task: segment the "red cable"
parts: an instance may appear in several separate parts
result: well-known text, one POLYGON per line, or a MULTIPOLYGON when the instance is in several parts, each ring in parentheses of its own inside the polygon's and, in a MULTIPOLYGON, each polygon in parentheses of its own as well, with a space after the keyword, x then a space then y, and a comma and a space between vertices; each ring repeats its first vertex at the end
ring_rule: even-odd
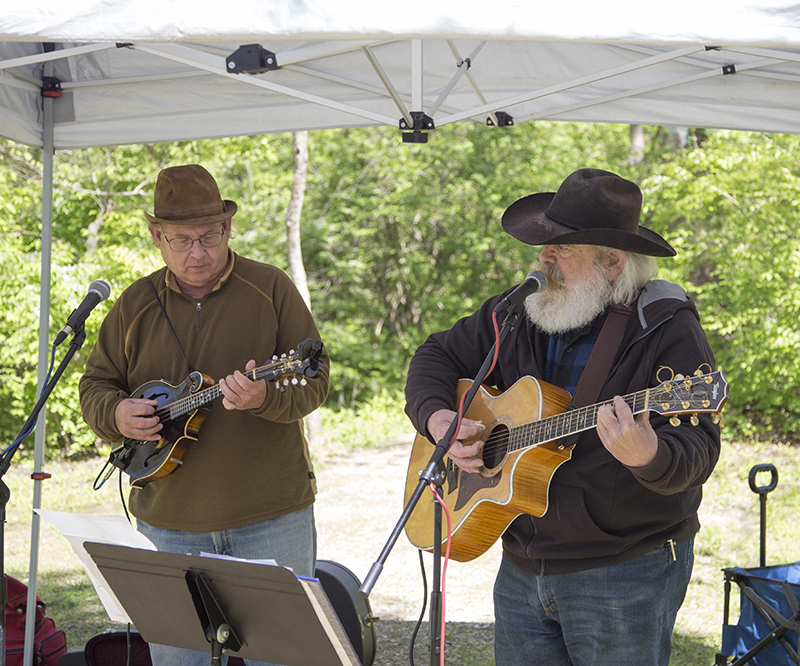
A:
POLYGON ((434 484, 432 482, 429 486, 437 502, 441 505, 447 520, 447 537, 445 551, 444 562, 442 566, 441 585, 441 616, 440 639, 440 665, 444 666, 445 640, 446 612, 445 614, 446 602, 445 588, 447 568, 450 556, 450 543, 452 526, 450 512, 444 501, 436 491, 434 484))
MULTIPOLYGON (((451 536, 451 517, 448 507, 442 498, 436 491, 434 484, 430 482, 429 486, 436 500, 442 507, 447 520, 447 536, 444 560, 442 567, 441 586, 441 614, 440 665, 444 666, 445 642, 445 608, 446 604, 445 591, 446 573, 450 555, 451 536)), ((492 312, 492 318, 495 335, 495 349, 492 362, 486 374, 487 377, 495 367, 499 353, 499 329, 497 321, 497 312, 492 312)), ((455 443, 464 415, 464 402, 467 394, 466 390, 461 397, 458 411, 456 428, 449 444, 450 447, 455 443)))

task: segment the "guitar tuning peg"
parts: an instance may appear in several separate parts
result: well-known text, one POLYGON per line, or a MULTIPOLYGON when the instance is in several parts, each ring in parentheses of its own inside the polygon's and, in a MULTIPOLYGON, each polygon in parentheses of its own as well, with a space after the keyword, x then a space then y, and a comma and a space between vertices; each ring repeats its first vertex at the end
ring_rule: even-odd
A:
POLYGON ((680 423, 680 419, 676 416, 672 416, 669 421, 670 423, 673 427, 677 427, 680 423))
POLYGON ((698 414, 692 414, 690 418, 690 421, 691 425, 696 426, 699 424, 699 419, 697 415, 698 414))
POLYGON ((297 378, 295 377, 294 376, 291 380, 292 385, 296 385, 299 383, 297 378))
POLYGON ((718 424, 721 422, 721 418, 720 414, 715 412, 712 416, 712 421, 714 424, 718 424))
POLYGON ((673 378, 677 381, 683 380, 685 378, 684 375, 680 374, 676 374, 673 378))
POLYGON ((286 386, 290 385, 289 384, 289 380, 288 379, 284 379, 283 381, 283 385, 286 386))
POLYGON ((303 377, 300 381, 300 385, 302 386, 306 386, 308 383, 306 379, 304 378, 303 377))
POLYGON ((279 380, 274 383, 274 385, 276 389, 280 389, 281 387, 279 380))
POLYGON ((282 353, 280 358, 286 358, 287 355, 284 353, 282 353))
POLYGON ((275 360, 278 360, 278 356, 277 355, 273 355, 272 358, 273 362, 275 360))

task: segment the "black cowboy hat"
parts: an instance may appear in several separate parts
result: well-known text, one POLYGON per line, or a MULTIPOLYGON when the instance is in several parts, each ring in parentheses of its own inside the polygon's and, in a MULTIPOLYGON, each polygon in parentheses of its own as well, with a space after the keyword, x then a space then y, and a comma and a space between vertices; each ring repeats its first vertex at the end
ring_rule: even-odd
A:
POLYGON ((567 177, 556 192, 538 193, 524 197, 513 203, 502 216, 502 228, 516 239, 531 245, 566 244, 584 244, 605 246, 645 255, 663 257, 677 254, 669 243, 656 233, 639 225, 642 197, 640 189, 636 184, 608 171, 585 168, 574 172, 567 177))

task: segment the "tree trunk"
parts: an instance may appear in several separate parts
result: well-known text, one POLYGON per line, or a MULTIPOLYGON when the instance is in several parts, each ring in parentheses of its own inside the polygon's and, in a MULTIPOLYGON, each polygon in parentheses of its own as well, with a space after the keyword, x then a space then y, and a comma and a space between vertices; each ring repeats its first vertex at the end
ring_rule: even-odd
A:
POLYGON ((631 164, 637 164, 641 162, 644 156, 645 142, 643 127, 641 124, 632 124, 630 127, 630 145, 628 163, 631 164))
MULTIPOLYGON (((294 175, 291 196, 286 216, 286 222, 287 248, 289 267, 292 278, 307 306, 311 311, 311 301, 307 278, 303 262, 300 229, 300 222, 305 192, 308 166, 308 134, 305 130, 293 133, 294 145, 294 175)), ((305 418, 309 442, 312 447, 317 439, 321 436, 321 417, 319 411, 315 411, 305 418)))

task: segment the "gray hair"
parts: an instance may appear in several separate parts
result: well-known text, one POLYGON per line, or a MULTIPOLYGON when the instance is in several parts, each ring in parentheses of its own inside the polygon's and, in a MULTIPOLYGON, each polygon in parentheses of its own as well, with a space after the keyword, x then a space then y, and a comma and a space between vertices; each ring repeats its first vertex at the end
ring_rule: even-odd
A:
MULTIPOLYGON (((650 256, 625 251, 626 261, 621 273, 611 286, 611 303, 628 306, 634 302, 645 285, 658 274, 658 266, 656 260, 650 256)), ((598 247, 596 261, 602 264, 612 248, 604 247, 598 247)))

